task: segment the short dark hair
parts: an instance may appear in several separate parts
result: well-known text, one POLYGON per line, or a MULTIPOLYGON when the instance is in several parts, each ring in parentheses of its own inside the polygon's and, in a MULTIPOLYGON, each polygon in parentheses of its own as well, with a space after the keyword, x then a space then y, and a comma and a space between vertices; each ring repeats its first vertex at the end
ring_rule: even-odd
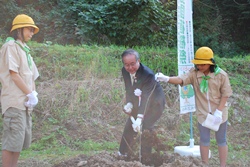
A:
POLYGON ((23 28, 24 27, 13 30, 10 34, 12 38, 13 37, 16 41, 18 38, 18 29, 20 29, 21 37, 23 38, 22 41, 24 39, 23 34, 23 28))
POLYGON ((210 71, 211 73, 215 72, 216 65, 211 65, 210 67, 210 71))
POLYGON ((124 51, 121 56, 123 60, 123 57, 127 56, 127 55, 131 54, 135 55, 136 58, 136 62, 140 57, 140 56, 138 52, 132 49, 128 49, 124 51))
MULTIPOLYGON (((210 65, 209 69, 211 73, 215 72, 215 70, 217 66, 215 63, 214 65, 210 65)), ((198 70, 197 65, 195 65, 195 68, 197 72, 198 70)))
POLYGON ((16 41, 18 37, 18 32, 16 28, 15 30, 14 30, 10 33, 11 37, 13 37, 16 41))

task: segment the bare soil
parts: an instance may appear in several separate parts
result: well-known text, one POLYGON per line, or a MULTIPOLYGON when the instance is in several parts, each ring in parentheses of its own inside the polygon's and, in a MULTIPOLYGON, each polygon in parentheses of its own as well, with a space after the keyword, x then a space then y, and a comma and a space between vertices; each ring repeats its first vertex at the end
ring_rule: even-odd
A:
MULTIPOLYGON (((153 149, 152 153, 148 155, 143 155, 140 151, 140 141, 138 135, 132 147, 133 149, 126 158, 117 157, 117 152, 112 153, 104 151, 94 155, 87 157, 83 155, 70 159, 68 161, 57 164, 52 167, 54 167, 86 166, 87 167, 133 167, 149 166, 160 167, 203 167, 200 157, 183 157, 174 153, 173 148, 163 143, 174 141, 180 132, 180 125, 181 121, 188 122, 189 120, 189 114, 180 115, 178 110, 179 106, 178 97, 178 90, 176 86, 170 85, 163 85, 167 100, 166 111, 162 118, 161 118, 154 132, 145 131, 140 135, 148 140, 141 144, 141 146, 147 145, 151 145, 153 149), (140 159, 140 154, 143 157, 140 159)), ((237 102, 243 96, 234 96, 229 100, 235 112, 230 115, 228 130, 228 141, 234 145, 245 145, 247 150, 250 143, 248 138, 242 138, 242 140, 238 140, 238 137, 246 135, 250 137, 249 130, 240 123, 239 119, 245 117, 249 117, 246 112, 239 112, 241 109, 237 102)), ((111 141, 115 138, 119 143, 121 137, 124 123, 121 123, 112 128, 112 133, 103 132, 98 135, 91 136, 92 138, 97 137, 96 140, 102 138, 108 141, 111 141)), ((218 153, 214 150, 212 150, 212 155, 209 161, 209 167, 218 167, 219 165, 218 153)), ((241 167, 248 166, 248 162, 236 161, 232 161, 226 166, 233 167, 241 167)), ((189 141, 177 141, 176 144, 189 146, 189 141)), ((197 129, 194 133, 194 138, 198 139, 198 134, 197 129)), ((84 136, 87 136, 92 133, 87 132, 84 136)), ((196 126, 196 122, 193 123, 194 129, 196 126)), ((211 133, 211 138, 214 138, 214 134, 211 133)), ((97 129, 91 129, 95 131, 97 129)))
MULTIPOLYGON (((62 81, 56 83, 52 82, 40 83, 38 87, 38 92, 40 92, 40 106, 34 111, 37 118, 33 130, 33 134, 34 142, 40 139, 44 136, 57 130, 58 126, 66 128, 66 133, 74 140, 84 141, 90 139, 94 141, 110 141, 119 143, 121 138, 124 125, 127 117, 121 110, 124 103, 124 96, 119 94, 118 100, 114 99, 115 102, 107 102, 102 99, 96 97, 105 97, 109 100, 114 98, 114 94, 109 93, 124 86, 123 83, 117 80, 111 81, 91 81, 86 82, 62 81), (69 111, 75 111, 74 116, 68 118, 61 124, 50 127, 49 131, 44 133, 42 129, 47 119, 56 117, 55 110, 50 107, 69 106, 69 111), (80 90, 91 91, 88 95, 87 101, 76 101, 80 98, 76 96, 80 90), (84 112, 83 109, 87 109, 92 112, 84 112)), ((153 149, 152 153, 148 155, 144 155, 140 150, 140 142, 139 137, 136 138, 133 147, 133 151, 126 157, 118 157, 117 151, 109 152, 104 150, 95 154, 90 156, 82 154, 65 159, 53 164, 48 161, 43 161, 33 158, 22 160, 19 161, 19 167, 75 167, 79 166, 86 167, 155 167, 203 167, 200 157, 183 157, 174 153, 174 146, 189 146, 189 141, 177 139, 182 130, 181 124, 186 122, 185 126, 189 126, 189 114, 179 115, 178 87, 171 85, 163 85, 167 100, 166 109, 162 117, 156 127, 155 131, 151 132, 145 131, 140 135, 147 139, 145 143, 141 143, 141 146, 148 145, 152 145, 153 149), (174 142, 172 146, 169 144, 174 142), (143 155, 141 159, 139 155, 143 155)), ((228 167, 247 167, 250 162, 247 155, 239 158, 235 153, 244 149, 248 155, 249 151, 250 140, 249 121, 249 116, 246 111, 242 111, 242 108, 239 103, 240 99, 249 99, 249 96, 234 95, 230 100, 233 110, 230 114, 228 130, 228 134, 229 152, 233 152, 235 155, 229 155, 228 167)), ((209 167, 219 167, 219 160, 216 147, 211 147, 212 155, 209 161, 209 167)), ((195 143, 197 145, 199 137, 196 126, 196 122, 193 122, 195 143)), ((58 140, 63 144, 67 143, 63 137, 58 137, 58 140)), ((211 138, 214 138, 214 134, 212 134, 211 138)))
MULTIPOLYGON (((166 147, 163 143, 167 141, 166 137, 165 139, 157 137, 157 134, 166 135, 163 129, 160 128, 153 132, 144 131, 141 135, 147 139, 145 143, 141 143, 141 146, 150 145, 153 147, 153 152, 150 154, 144 154, 142 151, 141 155, 140 152, 138 137, 136 138, 134 143, 131 147, 136 148, 139 150, 130 153, 127 157, 119 157, 116 152, 112 153, 105 151, 99 153, 92 156, 79 155, 79 156, 68 160, 68 161, 57 164, 52 167, 71 167, 75 166, 92 167, 208 167, 208 165, 203 165, 201 161, 200 157, 185 156, 181 156, 178 154, 171 152, 171 148, 166 147), (140 159, 140 155, 143 157, 140 159)), ((209 167, 219 167, 218 158, 211 157, 209 167)), ((232 163, 227 166, 232 167, 247 166, 247 164, 236 163, 232 163)))

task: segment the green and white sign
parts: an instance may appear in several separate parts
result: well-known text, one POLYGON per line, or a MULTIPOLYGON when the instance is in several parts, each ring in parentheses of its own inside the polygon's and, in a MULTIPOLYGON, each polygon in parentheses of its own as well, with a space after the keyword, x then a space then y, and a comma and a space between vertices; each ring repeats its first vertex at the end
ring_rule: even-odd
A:
MULTIPOLYGON (((178 74, 179 76, 186 73, 193 67, 193 63, 191 61, 194 57, 193 36, 193 31, 192 10, 192 1, 190 0, 178 0, 177 3, 177 33, 178 61, 178 74)), ((181 87, 179 85, 180 103, 180 113, 183 114, 196 111, 195 110, 195 96, 194 91, 192 85, 189 85, 181 87)))

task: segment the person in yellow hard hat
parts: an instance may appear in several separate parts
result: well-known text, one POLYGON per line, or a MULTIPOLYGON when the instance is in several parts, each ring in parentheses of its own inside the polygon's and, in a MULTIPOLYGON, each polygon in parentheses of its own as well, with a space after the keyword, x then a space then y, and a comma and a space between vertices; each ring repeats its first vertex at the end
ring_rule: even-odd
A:
POLYGON ((30 54, 30 49, 26 43, 32 38, 34 34, 38 33, 39 29, 35 24, 32 18, 24 14, 20 14, 15 17, 12 23, 12 27, 10 33, 12 37, 7 37, 5 44, 1 47, 0 54, 0 81, 2 86, 1 93, 1 102, 3 122, 2 145, 2 167, 16 167, 21 150, 30 146, 31 142, 31 133, 32 121, 31 112, 38 102, 37 91, 36 93, 35 82, 39 75, 37 68, 30 54))
POLYGON ((227 99, 232 95, 232 91, 229 79, 228 74, 216 65, 213 52, 209 47, 201 47, 195 52, 195 57, 192 61, 196 67, 191 68, 189 72, 180 76, 170 77, 165 75, 161 73, 155 75, 157 80, 173 84, 179 84, 180 86, 184 86, 190 84, 193 86, 195 93, 196 108, 196 112, 198 120, 198 127, 200 135, 200 151, 202 160, 204 164, 208 164, 209 155, 210 135, 210 131, 211 129, 215 131, 216 141, 217 141, 220 163, 220 167, 225 167, 228 151, 226 135, 227 127, 228 114, 228 110, 227 99), (213 118, 209 121, 206 117, 213 118), (218 127, 218 129, 214 130, 215 128, 213 127, 218 127))

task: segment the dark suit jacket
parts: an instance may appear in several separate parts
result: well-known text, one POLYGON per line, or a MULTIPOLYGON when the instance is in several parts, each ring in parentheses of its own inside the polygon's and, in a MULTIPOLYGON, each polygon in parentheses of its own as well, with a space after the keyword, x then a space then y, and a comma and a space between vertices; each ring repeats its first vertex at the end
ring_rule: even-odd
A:
POLYGON ((122 69, 122 73, 125 84, 126 96, 126 103, 130 102, 134 105, 133 106, 132 114, 136 120, 137 114, 143 114, 145 118, 145 116, 149 116, 153 114, 161 115, 164 109, 165 103, 165 95, 162 88, 159 83, 155 80, 155 75, 153 71, 146 66, 140 63, 140 66, 135 75, 136 80, 133 85, 131 83, 131 79, 130 74, 126 71, 124 67, 122 69), (140 106, 138 106, 139 102, 139 97, 134 95, 134 90, 138 88, 142 91, 141 97, 141 101, 140 106))
MULTIPOLYGON (((126 103, 130 102, 133 104, 132 115, 136 120, 138 114, 144 114, 144 118, 142 124, 142 130, 146 129, 150 130, 154 129, 154 124, 158 121, 162 114, 164 109, 165 103, 165 95, 162 88, 159 83, 155 81, 155 75, 152 70, 140 63, 140 66, 135 75, 136 80, 132 86, 130 74, 126 71, 124 67, 122 69, 122 73, 125 84, 126 96, 126 103), (142 92, 141 97, 141 101, 140 106, 138 106, 139 102, 139 98, 134 93, 134 89, 140 89, 142 92)), ((131 148, 131 143, 133 142, 134 138, 137 134, 133 129, 131 124, 132 124, 130 118, 128 118, 123 132, 123 136, 120 144, 119 151, 121 154, 125 154, 129 152, 129 145, 131 148)), ((143 146, 142 149, 147 151, 151 151, 151 146, 143 146)), ((142 143, 144 139, 142 136, 142 143)))

